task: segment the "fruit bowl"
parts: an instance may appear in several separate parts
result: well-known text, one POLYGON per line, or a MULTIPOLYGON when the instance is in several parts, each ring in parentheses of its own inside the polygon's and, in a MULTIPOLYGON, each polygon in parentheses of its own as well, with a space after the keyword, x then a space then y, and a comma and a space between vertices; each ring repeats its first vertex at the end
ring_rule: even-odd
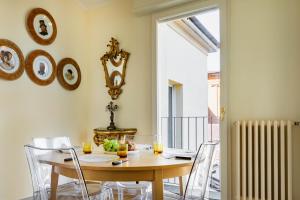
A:
POLYGON ((103 145, 104 152, 105 151, 110 152, 117 152, 119 146, 119 142, 118 141, 113 139, 114 140, 105 139, 103 145))

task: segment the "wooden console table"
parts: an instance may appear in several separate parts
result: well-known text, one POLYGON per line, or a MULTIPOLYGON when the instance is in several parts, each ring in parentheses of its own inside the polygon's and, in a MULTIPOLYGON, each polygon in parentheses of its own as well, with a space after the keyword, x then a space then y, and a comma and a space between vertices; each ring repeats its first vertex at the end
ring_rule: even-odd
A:
POLYGON ((94 138, 93 138, 96 145, 98 146, 102 144, 104 139, 113 139, 122 140, 126 135, 126 140, 133 140, 137 130, 136 128, 128 128, 120 129, 118 128, 114 130, 108 130, 105 128, 97 128, 95 129, 94 130, 94 138))

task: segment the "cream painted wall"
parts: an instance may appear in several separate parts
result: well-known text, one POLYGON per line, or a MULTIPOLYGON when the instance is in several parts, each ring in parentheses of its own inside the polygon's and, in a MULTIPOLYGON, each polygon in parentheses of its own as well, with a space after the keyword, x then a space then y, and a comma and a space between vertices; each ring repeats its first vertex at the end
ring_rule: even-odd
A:
MULTIPOLYGON (((132 0, 114 0, 86 14, 74 0, 1 0, 0 15, 3 20, 0 32, 0 37, 10 39, 17 43, 26 56, 32 49, 41 48, 49 51, 57 61, 66 56, 70 56, 76 59, 81 67, 82 73, 82 83, 78 90, 71 92, 63 90, 56 80, 50 85, 46 87, 40 87, 31 82, 26 74, 16 81, 11 82, 0 80, 0 90, 3 97, 0 106, 0 155, 1 160, 0 175, 0 199, 11 200, 22 198, 31 194, 31 185, 23 147, 33 136, 68 135, 77 143, 84 133, 92 134, 92 129, 98 126, 108 125, 108 114, 104 112, 104 107, 110 100, 106 94, 107 90, 104 85, 104 73, 99 61, 100 56, 107 50, 106 45, 112 35, 119 39, 121 46, 132 54, 129 61, 126 82, 123 93, 118 101, 120 110, 116 117, 117 124, 121 127, 135 127, 139 128, 138 141, 151 143, 152 126, 151 31, 151 16, 138 17, 132 14, 132 0), (25 29, 24 17, 31 8, 40 6, 50 11, 56 20, 59 30, 57 39, 52 46, 42 47, 31 40, 25 29)), ((230 24, 229 28, 230 48, 230 64, 227 68, 229 73, 229 101, 228 116, 230 125, 235 119, 268 118, 280 118, 300 120, 300 96, 298 92, 300 68, 299 67, 300 29, 297 25, 300 17, 298 10, 300 2, 296 0, 277 1, 271 0, 255 0, 249 1, 231 0, 229 5, 230 11, 230 24)), ((300 183, 300 160, 298 155, 300 143, 300 130, 296 127, 294 137, 294 199, 300 199, 300 191, 296 188, 300 183)), ((188 5, 186 7, 198 9, 188 5)))
POLYGON ((105 111, 105 107, 111 100, 107 92, 105 85, 104 73, 103 68, 100 62, 100 57, 108 50, 106 46, 112 36, 120 41, 120 47, 131 53, 127 66, 126 83, 123 87, 123 92, 116 102, 120 107, 115 116, 117 127, 126 128, 133 127, 138 129, 138 133, 136 138, 138 142, 152 143, 152 90, 151 75, 152 71, 151 66, 151 16, 139 17, 135 16, 132 12, 132 0, 113 0, 96 9, 89 11, 88 16, 91 26, 91 34, 87 37, 91 38, 91 49, 89 58, 90 62, 89 77, 89 94, 88 98, 89 110, 89 120, 88 129, 91 136, 93 128, 100 127, 105 127, 109 125, 109 113, 105 111))
MULTIPOLYGON (((159 104, 160 108, 159 113, 159 119, 169 116, 169 101, 168 97, 169 93, 169 85, 172 81, 175 83, 180 84, 176 90, 173 100, 173 104, 178 106, 173 111, 173 116, 176 117, 204 117, 208 115, 208 103, 207 60, 207 54, 198 49, 174 30, 166 23, 161 23, 158 27, 158 64, 159 104)), ((177 127, 176 134, 177 147, 181 146, 181 140, 184 148, 193 148, 194 143, 190 141, 195 141, 195 119, 190 120, 189 129, 188 126, 187 119, 184 119, 181 123, 180 118, 177 118, 175 123, 177 127), (189 141, 185 138, 188 138, 188 130, 190 135, 189 141), (190 142, 191 146, 187 147, 190 142)), ((159 120, 159 130, 162 137, 162 142, 166 147, 170 142, 168 139, 168 119, 166 118, 159 120)), ((198 119, 198 131, 202 129, 202 119, 198 119)), ((198 144, 202 140, 201 133, 198 137, 198 144)), ((207 130, 207 125, 205 124, 205 130, 207 130)), ((204 122, 207 123, 207 118, 204 122)))
MULTIPOLYGON (((227 85, 229 92, 228 99, 229 105, 227 118, 230 126, 236 119, 283 119, 300 120, 300 94, 298 90, 300 83, 299 53, 300 49, 300 29, 297 25, 300 17, 299 7, 300 1, 294 0, 279 1, 269 0, 254 0, 250 1, 228 0, 229 12, 228 18, 229 56, 229 66, 226 66, 229 79, 227 85)), ((105 46, 111 35, 120 38, 121 46, 128 49, 132 54, 128 69, 127 84, 124 88, 124 94, 122 94, 119 102, 122 109, 118 115, 117 120, 121 126, 136 126, 142 131, 141 135, 151 134, 151 66, 151 37, 150 32, 151 20, 149 16, 137 17, 130 13, 131 1, 115 1, 89 13, 92 29, 91 68, 89 80, 91 81, 90 100, 89 130, 106 122, 108 117, 103 114, 104 107, 109 100, 106 96, 102 97, 101 93, 106 90, 103 79, 99 75, 104 76, 98 59, 105 50, 105 46), (113 18, 119 20, 109 20, 113 18)), ((300 150, 300 128, 294 128, 293 143, 294 152, 293 161, 293 191, 294 199, 300 199, 300 191, 296 189, 300 183, 300 159, 297 154, 300 150)), ((184 7, 197 10, 196 4, 191 4, 184 7)))
MULTIPOLYGON (((231 122, 240 119, 288 119, 300 121, 300 69, 299 65, 300 61, 300 28, 299 24, 300 14, 299 10, 300 6, 300 1, 296 0, 277 1, 271 0, 255 0, 249 1, 231 0, 230 5, 231 14, 230 17, 230 42, 229 93, 230 114, 229 117, 231 122)), ((294 152, 293 161, 293 199, 300 199, 300 193, 299 189, 300 179, 300 159, 299 155, 300 147, 300 132, 299 127, 294 128, 293 141, 294 152)))
POLYGON ((32 137, 51 136, 56 136, 65 135, 70 136, 74 143, 78 143, 80 138, 87 132, 86 126, 87 122, 87 88, 88 84, 87 71, 89 61, 86 56, 87 48, 87 40, 86 36, 87 24, 87 17, 85 13, 76 1, 72 0, 0 0, 0 15, 1 21, 0 38, 10 39, 16 43, 22 50, 26 57, 31 50, 40 48, 48 51, 54 58, 56 62, 67 56, 72 57, 78 62, 81 68, 82 76, 82 82, 79 88, 72 92, 64 90, 56 79, 51 85, 44 87, 34 84, 25 73, 17 81, 10 81, 0 80, 0 89, 2 97, 0 101, 0 178, 0 200, 13 200, 22 198, 32 194, 30 176, 25 156, 23 145, 30 142, 32 137), (40 46, 31 39, 25 28, 25 17, 29 10, 36 7, 41 7, 47 9, 54 17, 57 23, 58 29, 58 34, 55 42, 49 46, 40 46))
POLYGON ((159 54, 159 65, 160 97, 159 95, 161 109, 160 112, 160 116, 164 117, 168 116, 168 90, 169 80, 177 82, 182 85, 182 96, 183 100, 182 113, 174 113, 174 116, 194 116, 207 116, 208 101, 207 96, 208 91, 207 74, 207 55, 199 50, 165 23, 160 23, 158 29, 158 38, 160 51, 159 54))
POLYGON ((3 94, 0 118, 0 151, 2 163, 7 163, 0 166, 0 198, 9 200, 18 199, 31 195, 31 182, 23 148, 24 144, 29 143, 32 137, 69 135, 73 142, 77 143, 88 135, 90 140, 92 136, 92 129, 99 126, 107 127, 109 116, 105 111, 105 107, 110 100, 105 85, 103 69, 100 63, 100 56, 107 51, 106 45, 112 36, 117 38, 123 48, 132 53, 129 60, 124 92, 117 102, 121 109, 116 115, 116 120, 118 127, 134 127, 138 128, 137 142, 152 143, 151 82, 151 17, 137 17, 131 12, 132 6, 131 0, 113 0, 87 12, 76 0, 54 1, 42 0, 32 0, 28 1, 20 0, 0 0, 0 16, 3 20, 2 25, 7 28, 0 30, 0 37, 9 39, 17 43, 26 56, 32 50, 39 48, 46 50, 51 53, 57 62, 63 57, 70 56, 77 60, 81 68, 82 74, 82 82, 79 88, 73 92, 65 91, 56 80, 51 85, 44 87, 34 84, 25 73, 20 79, 12 82, 0 80, 0 89, 3 94), (56 41, 51 46, 41 46, 35 43, 28 35, 25 28, 25 17, 28 11, 35 7, 41 7, 47 9, 56 20, 58 28, 58 35, 56 41), (6 155, 10 148, 9 156, 6 155))

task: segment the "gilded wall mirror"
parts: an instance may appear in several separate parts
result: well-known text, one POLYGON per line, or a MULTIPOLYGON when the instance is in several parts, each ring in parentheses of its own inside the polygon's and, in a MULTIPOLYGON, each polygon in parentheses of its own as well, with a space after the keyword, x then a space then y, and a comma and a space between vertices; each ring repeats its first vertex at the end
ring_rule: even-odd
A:
POLYGON ((120 50, 119 46, 119 42, 116 39, 112 38, 107 46, 108 48, 109 46, 109 52, 107 52, 101 57, 101 61, 104 68, 106 83, 106 87, 110 88, 109 89, 108 92, 111 97, 113 100, 117 99, 122 92, 122 91, 121 87, 125 84, 126 66, 128 59, 130 54, 122 49, 120 50))

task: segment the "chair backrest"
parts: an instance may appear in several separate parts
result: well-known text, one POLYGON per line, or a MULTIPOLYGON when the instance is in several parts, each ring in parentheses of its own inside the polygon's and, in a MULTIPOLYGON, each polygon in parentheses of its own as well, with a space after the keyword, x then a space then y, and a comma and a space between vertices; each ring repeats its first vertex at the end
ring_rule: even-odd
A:
POLYGON ((68 162, 71 168, 73 168, 76 173, 74 173, 74 177, 70 178, 69 184, 63 183, 63 185, 58 181, 58 192, 60 188, 66 188, 70 195, 82 196, 82 200, 89 200, 89 198, 85 182, 80 166, 76 152, 73 148, 43 148, 37 147, 30 145, 24 145, 27 159, 29 166, 32 179, 33 189, 33 193, 34 199, 43 200, 50 200, 51 182, 51 176, 53 172, 53 167, 49 162, 54 160, 60 163, 68 162), (68 157, 72 158, 72 161, 64 161, 64 157, 68 157), (76 183, 74 183, 73 179, 76 179, 76 183), (60 153, 63 151, 65 153, 60 153))
MULTIPOLYGON (((32 141, 33 146, 41 148, 52 148, 50 149, 56 148, 54 149, 61 148, 68 148, 73 147, 71 143, 70 138, 65 136, 60 136, 62 137, 43 137, 33 138, 32 141)), ((61 185, 62 184, 70 182, 70 179, 65 177, 65 176, 60 175, 59 177, 59 181, 61 185)), ((52 169, 48 167, 49 172, 52 169)), ((45 169, 46 171, 47 167, 44 167, 45 169)))
POLYGON ((208 142, 210 143, 205 143, 201 145, 197 152, 188 180, 185 191, 184 195, 184 199, 195 199, 200 200, 204 199, 208 181, 212 161, 214 153, 215 148, 218 143, 219 142, 208 142))
POLYGON ((71 141, 70 141, 69 137, 42 137, 38 138, 32 138, 33 146, 43 148, 61 148, 72 147, 71 141))

